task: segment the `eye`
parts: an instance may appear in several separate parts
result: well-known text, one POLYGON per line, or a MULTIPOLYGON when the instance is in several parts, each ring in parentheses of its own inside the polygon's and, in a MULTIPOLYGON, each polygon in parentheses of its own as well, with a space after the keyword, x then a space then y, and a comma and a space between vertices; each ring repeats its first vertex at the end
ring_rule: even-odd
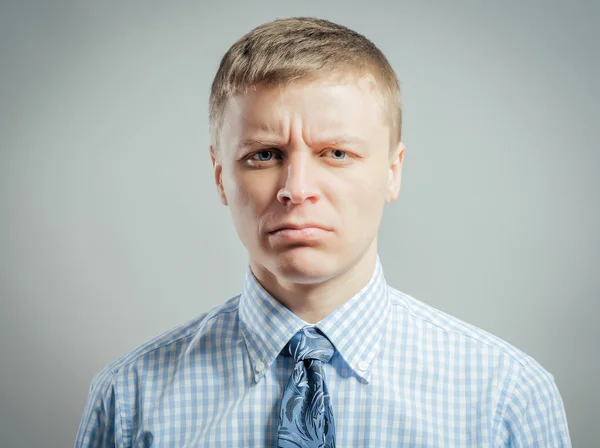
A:
POLYGON ((278 154, 276 150, 269 149, 267 150, 262 150, 255 153, 251 155, 248 159, 249 160, 253 162, 268 162, 274 159, 278 154))
POLYGON ((329 151, 331 153, 333 158, 337 160, 342 160, 346 158, 347 154, 345 151, 338 149, 333 149, 329 151))

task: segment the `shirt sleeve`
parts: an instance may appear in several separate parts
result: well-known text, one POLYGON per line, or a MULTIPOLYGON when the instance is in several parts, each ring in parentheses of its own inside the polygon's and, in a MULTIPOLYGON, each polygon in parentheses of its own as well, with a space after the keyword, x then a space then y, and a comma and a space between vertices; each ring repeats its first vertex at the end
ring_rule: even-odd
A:
POLYGON ((111 448, 123 445, 118 441, 121 432, 118 423, 120 415, 115 387, 114 376, 109 369, 105 369, 93 378, 88 395, 87 401, 77 434, 74 446, 76 448, 111 448))
POLYGON ((571 444, 564 405, 553 376, 533 360, 533 365, 524 366, 514 386, 513 392, 508 404, 504 418, 505 432, 505 441, 499 446, 512 447, 539 447, 570 448, 571 444))

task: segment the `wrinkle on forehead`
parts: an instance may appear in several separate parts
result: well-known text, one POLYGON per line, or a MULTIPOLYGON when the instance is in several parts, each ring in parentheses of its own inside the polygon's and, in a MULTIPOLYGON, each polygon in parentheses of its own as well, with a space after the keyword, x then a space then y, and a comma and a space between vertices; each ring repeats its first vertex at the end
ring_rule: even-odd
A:
POLYGON ((372 97, 373 89, 377 89, 377 83, 372 75, 361 76, 333 74, 330 76, 293 82, 287 85, 269 86, 258 86, 247 93, 237 95, 228 102, 224 127, 224 133, 237 135, 236 141, 232 143, 236 152, 254 142, 255 146, 260 146, 260 141, 277 142, 281 145, 290 144, 290 139, 301 138, 308 144, 318 144, 338 141, 359 146, 367 146, 364 137, 361 141, 360 132, 354 132, 354 127, 363 128, 363 124, 369 127, 382 125, 389 133, 389 127, 384 115, 380 99, 372 97), (349 86, 367 94, 348 97, 346 92, 349 86), (302 88, 315 86, 318 94, 314 96, 314 91, 307 91, 305 96, 302 88), (372 114, 375 109, 381 112, 381 122, 372 114), (246 108, 258 107, 255 112, 246 108), (251 106, 255 99, 258 103, 251 106), (322 94, 317 89, 324 89, 322 94), (348 105, 343 104, 347 99, 348 105))

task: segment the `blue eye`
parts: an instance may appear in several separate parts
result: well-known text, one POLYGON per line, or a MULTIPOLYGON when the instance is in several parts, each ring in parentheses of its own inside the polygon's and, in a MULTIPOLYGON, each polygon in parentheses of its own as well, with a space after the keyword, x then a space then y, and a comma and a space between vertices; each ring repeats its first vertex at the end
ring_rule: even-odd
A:
POLYGON ((333 156, 334 154, 334 159, 340 160, 345 158, 346 156, 346 152, 342 150, 337 149, 333 149, 332 152, 333 156))
POLYGON ((249 160, 256 162, 267 162, 271 161, 276 158, 277 158, 277 150, 262 150, 255 153, 251 156, 250 155, 249 160))
POLYGON ((273 155, 273 151, 267 150, 263 151, 261 151, 256 154, 258 156, 258 160, 261 161, 267 161, 271 160, 273 155))

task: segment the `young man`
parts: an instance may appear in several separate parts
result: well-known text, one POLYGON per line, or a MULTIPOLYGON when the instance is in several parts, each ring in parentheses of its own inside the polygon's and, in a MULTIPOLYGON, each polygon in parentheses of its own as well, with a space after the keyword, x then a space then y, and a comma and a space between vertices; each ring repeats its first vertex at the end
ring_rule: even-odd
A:
POLYGON ((377 253, 377 234, 384 205, 398 198, 403 157, 399 82, 385 57, 367 38, 346 28, 324 20, 297 18, 262 24, 234 44, 224 57, 212 86, 210 106, 214 176, 220 200, 230 209, 235 228, 250 257, 243 292, 209 312, 154 339, 105 367, 94 379, 75 445, 79 447, 210 447, 383 447, 412 446, 479 447, 570 446, 565 411, 553 378, 535 360, 496 337, 430 307, 387 285, 377 253))

